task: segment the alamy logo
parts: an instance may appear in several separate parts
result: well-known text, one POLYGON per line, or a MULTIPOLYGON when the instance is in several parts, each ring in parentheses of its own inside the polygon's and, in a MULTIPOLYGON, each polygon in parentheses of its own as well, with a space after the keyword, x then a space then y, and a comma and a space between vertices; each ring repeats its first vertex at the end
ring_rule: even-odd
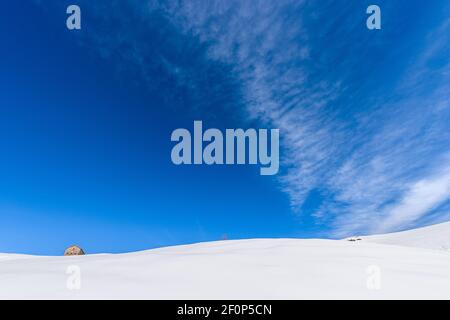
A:
POLYGON ((270 153, 269 149, 268 129, 248 129, 244 131, 243 129, 225 129, 225 142, 224 136, 219 129, 211 128, 203 132, 203 128, 202 121, 194 121, 194 133, 192 139, 190 131, 184 128, 180 128, 173 131, 171 137, 171 141, 178 142, 173 148, 171 154, 172 162, 177 165, 186 164, 205 164, 209 165, 216 164, 220 165, 225 164, 230 165, 235 164, 246 164, 248 159, 248 164, 261 164, 260 175, 274 175, 278 173, 279 167, 279 129, 270 129, 270 153), (207 142, 206 146, 202 146, 204 142, 207 142))
POLYGON ((66 22, 66 27, 70 30, 80 30, 81 28, 81 11, 79 6, 77 5, 69 5, 66 10, 66 13, 71 15, 67 17, 66 22))
POLYGON ((75 265, 71 265, 66 268, 66 273, 68 276, 66 281, 66 285, 67 289, 72 290, 80 290, 81 288, 81 269, 79 266, 75 265))
POLYGON ((366 13, 371 15, 366 19, 366 25, 369 30, 377 30, 381 29, 381 10, 379 6, 375 5, 371 5, 367 8, 366 13))
POLYGON ((367 267, 366 272, 368 276, 367 278, 366 285, 369 290, 380 290, 381 288, 381 268, 376 265, 372 265, 367 267))

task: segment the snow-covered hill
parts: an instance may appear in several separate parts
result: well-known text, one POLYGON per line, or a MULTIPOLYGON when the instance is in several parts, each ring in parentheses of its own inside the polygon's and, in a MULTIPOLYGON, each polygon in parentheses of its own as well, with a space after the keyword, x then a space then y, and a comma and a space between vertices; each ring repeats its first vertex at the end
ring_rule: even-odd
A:
POLYGON ((450 222, 448 222, 421 228, 400 232, 387 234, 362 237, 364 241, 368 241, 376 243, 396 245, 431 249, 444 250, 450 251, 450 222))
POLYGON ((29 299, 115 299, 119 298, 132 299, 320 299, 386 299, 401 298, 450 299, 450 253, 439 248, 447 248, 450 236, 450 223, 396 234, 368 237, 363 237, 363 241, 279 239, 230 240, 164 248, 125 254, 107 254, 72 257, 46 257, 0 254, 0 299, 24 298, 29 299), (81 282, 76 282, 79 271, 81 282))

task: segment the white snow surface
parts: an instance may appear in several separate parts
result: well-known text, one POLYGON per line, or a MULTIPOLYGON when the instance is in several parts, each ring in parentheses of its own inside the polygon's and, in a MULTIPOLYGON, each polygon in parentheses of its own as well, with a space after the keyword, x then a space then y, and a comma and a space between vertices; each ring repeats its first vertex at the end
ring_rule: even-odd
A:
POLYGON ((422 248, 443 250, 450 251, 450 222, 447 222, 426 227, 400 232, 387 234, 362 237, 363 240, 382 244, 398 245, 403 246, 422 248))
POLYGON ((424 228, 398 233, 364 237, 359 241, 308 239, 266 239, 230 240, 169 247, 124 254, 99 254, 71 257, 59 257, 0 254, 0 299, 450 299, 450 222, 424 228), (79 268, 81 281, 79 289, 73 287, 73 274, 69 273, 75 269, 79 268))

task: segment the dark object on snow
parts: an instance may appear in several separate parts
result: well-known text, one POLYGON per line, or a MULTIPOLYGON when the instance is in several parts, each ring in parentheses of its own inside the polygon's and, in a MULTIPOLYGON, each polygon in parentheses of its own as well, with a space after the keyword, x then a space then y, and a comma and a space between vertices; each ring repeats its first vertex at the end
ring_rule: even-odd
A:
POLYGON ((65 250, 64 255, 65 256, 81 255, 85 255, 85 252, 79 247, 75 245, 71 246, 65 250))

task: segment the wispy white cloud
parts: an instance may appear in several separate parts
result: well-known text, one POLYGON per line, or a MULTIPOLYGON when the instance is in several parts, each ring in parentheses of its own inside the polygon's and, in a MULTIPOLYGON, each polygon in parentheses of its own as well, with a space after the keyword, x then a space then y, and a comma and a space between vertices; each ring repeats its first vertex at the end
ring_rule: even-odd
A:
POLYGON ((372 228, 375 232, 379 231, 390 230, 407 225, 413 221, 415 221, 450 198, 450 166, 434 176, 425 178, 418 181, 409 187, 400 201, 391 207, 386 209, 388 213, 385 218, 380 221, 376 222, 372 228))
MULTIPOLYGON (((336 237, 356 232, 392 231, 409 225, 449 199, 447 168, 450 164, 446 155, 450 148, 450 85, 449 81, 450 65, 448 61, 450 25, 449 19, 441 23, 425 37, 415 39, 416 50, 409 55, 410 63, 391 71, 391 63, 404 57, 396 54, 399 49, 388 47, 398 43, 390 42, 382 52, 380 38, 364 36, 365 22, 347 14, 354 4, 337 5, 324 1, 313 6, 307 1, 152 1, 136 2, 143 17, 160 13, 185 35, 196 38, 208 48, 208 58, 226 63, 243 88, 245 110, 241 110, 246 117, 280 129, 284 157, 282 163, 284 170, 279 180, 280 188, 289 195, 293 209, 298 212, 311 191, 318 188, 326 190, 326 198, 314 214, 318 221, 332 225, 336 237), (367 60, 371 49, 380 51, 382 56, 376 61, 367 60), (370 63, 383 68, 387 75, 385 80, 379 70, 370 70, 370 63), (447 56, 447 62, 435 60, 447 56)), ((145 50, 139 42, 131 42, 132 60, 138 65, 145 65, 145 50)), ((117 40, 103 39, 107 46, 125 41, 126 35, 117 40)), ((178 66, 170 62, 170 69, 179 70, 178 66)), ((383 11, 393 6, 385 4, 383 11)))
POLYGON ((256 119, 281 129, 287 155, 284 160, 284 165, 289 168, 281 179, 282 189, 289 194, 294 208, 300 206, 311 187, 319 182, 318 176, 326 171, 324 165, 332 156, 337 147, 330 138, 336 133, 332 114, 324 115, 324 108, 336 98, 339 90, 340 83, 329 83, 324 79, 313 83, 310 79, 317 71, 304 67, 313 61, 308 43, 308 33, 303 25, 302 12, 305 5, 305 1, 229 1, 189 2, 177 2, 175 6, 167 8, 169 14, 187 33, 191 33, 210 45, 210 58, 224 61, 233 66, 233 70, 239 77, 245 89, 246 115, 252 119, 256 119))
POLYGON ((394 102, 387 102, 379 108, 379 112, 370 114, 377 129, 371 134, 365 134, 368 139, 343 164, 329 182, 336 195, 336 201, 348 204, 342 213, 332 206, 327 206, 323 209, 337 214, 334 222, 336 235, 344 235, 354 232, 387 232, 409 227, 440 204, 450 199, 448 180, 448 170, 450 161, 447 155, 450 141, 449 122, 450 105, 449 101, 450 83, 448 79, 449 61, 438 67, 430 67, 431 61, 448 50, 445 39, 449 33, 449 25, 447 20, 429 34, 422 51, 414 58, 414 64, 406 70, 394 92, 399 98, 394 102), (426 85, 430 80, 432 87, 426 85))
MULTIPOLYGON (((212 2, 205 6, 203 2, 178 3, 170 9, 170 15, 175 15, 184 29, 210 44, 210 57, 231 63, 246 89, 246 114, 281 129, 286 156, 284 162, 286 170, 280 180, 283 190, 289 194, 293 208, 298 210, 310 191, 318 187, 327 188, 332 196, 316 212, 317 218, 333 224, 336 236, 355 232, 388 231, 407 226, 449 198, 448 175, 428 176, 433 171, 446 172, 449 163, 438 163, 449 149, 448 123, 443 115, 449 115, 449 98, 448 65, 432 69, 427 65, 447 48, 448 21, 444 22, 423 41, 423 48, 417 55, 412 66, 407 68, 386 97, 377 97, 359 103, 367 112, 355 111, 353 127, 333 107, 343 95, 359 94, 351 91, 359 84, 349 84, 344 81, 350 74, 341 74, 338 81, 332 81, 318 61, 325 58, 318 50, 327 50, 326 46, 316 49, 310 39, 311 30, 303 22, 304 2, 284 1, 273 3, 263 1, 212 2), (431 91, 424 83, 424 79, 435 82, 435 86, 431 91), (297 12, 292 19, 286 12, 297 12)), ((358 80, 365 83, 369 80, 363 78, 358 80)))

